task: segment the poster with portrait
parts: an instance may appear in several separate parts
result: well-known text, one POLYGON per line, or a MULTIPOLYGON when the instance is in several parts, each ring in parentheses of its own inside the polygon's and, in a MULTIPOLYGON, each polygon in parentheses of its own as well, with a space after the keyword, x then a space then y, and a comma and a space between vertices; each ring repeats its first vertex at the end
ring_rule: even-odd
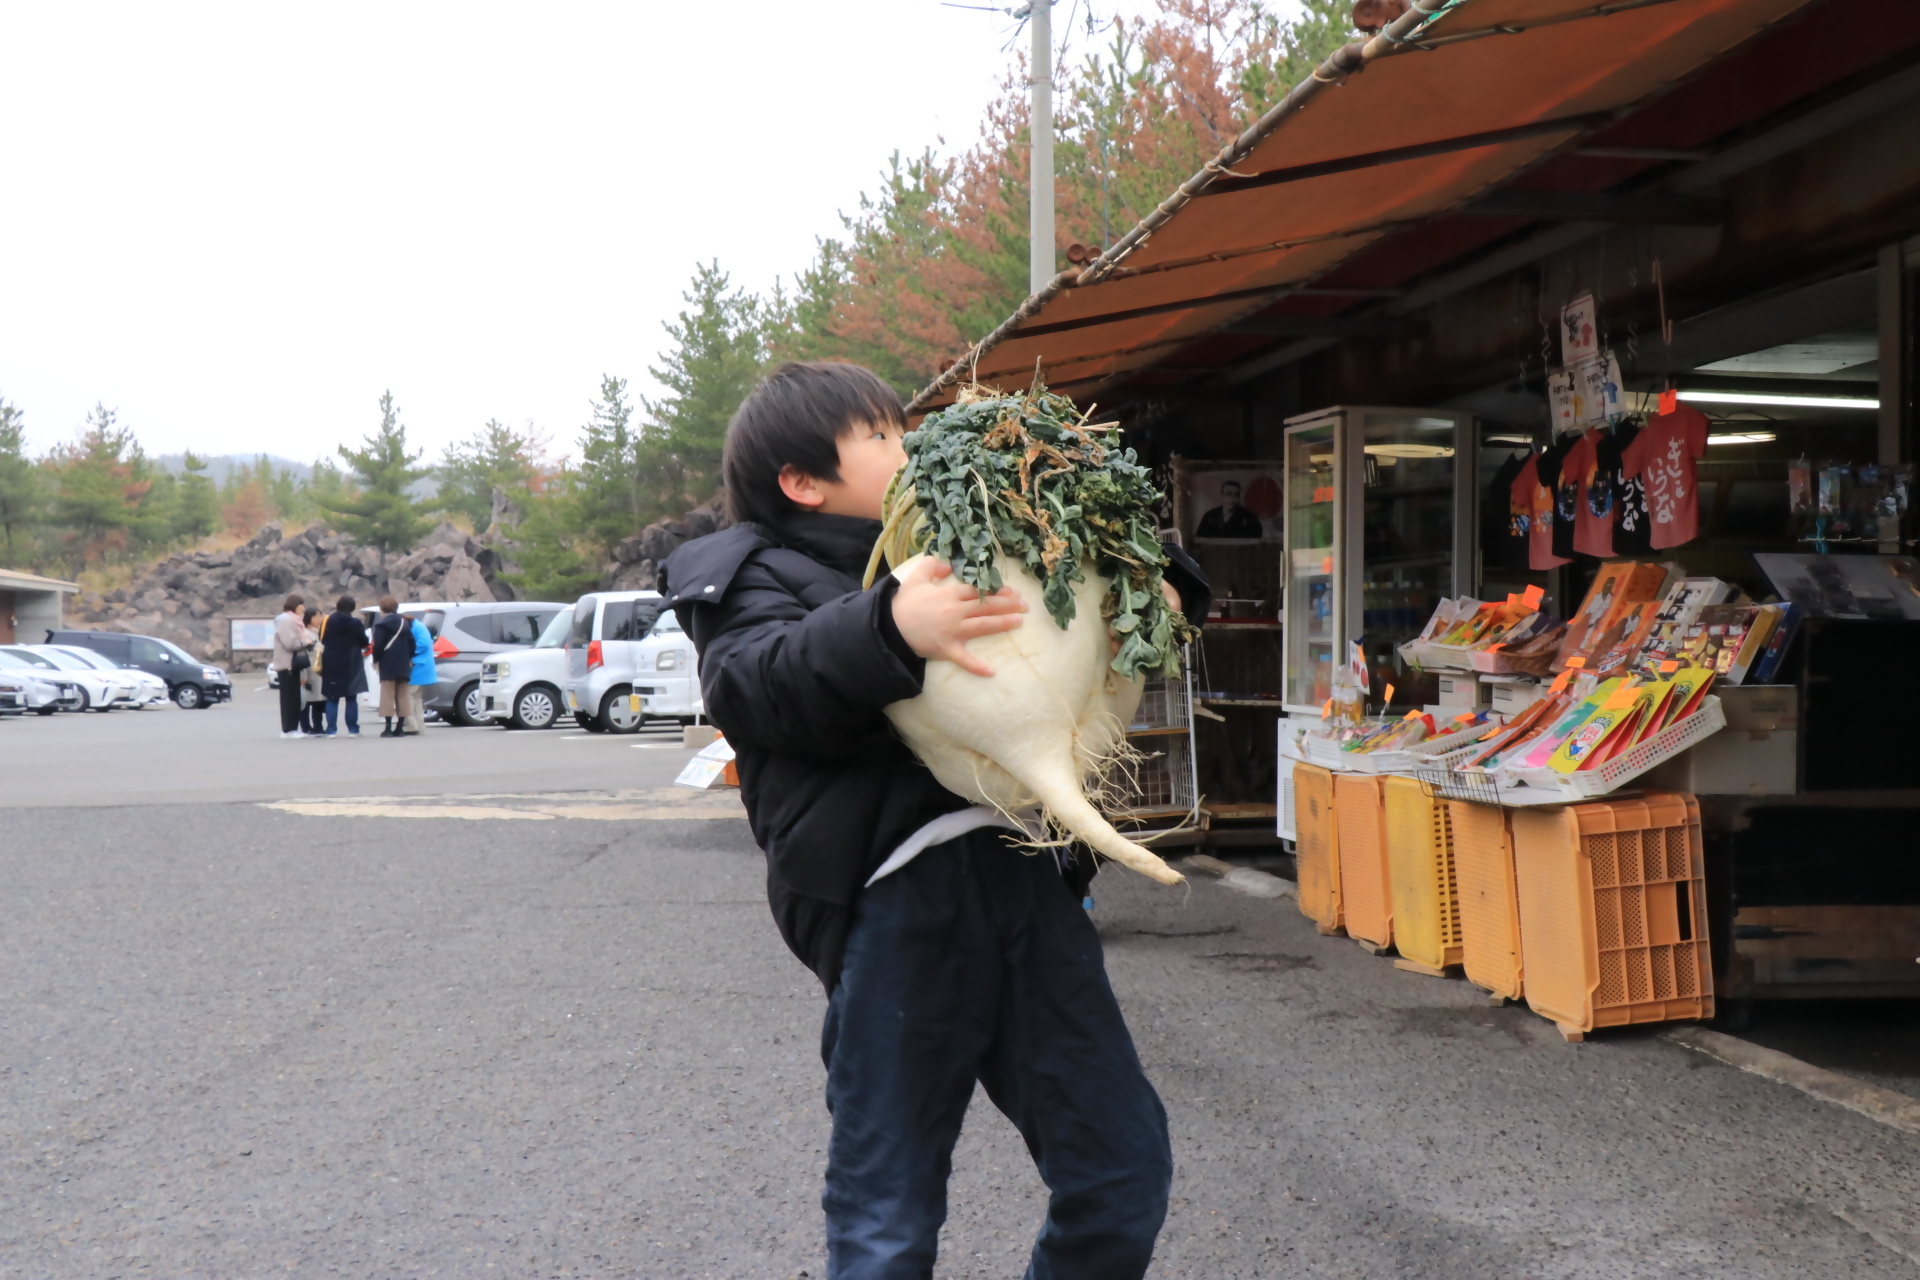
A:
POLYGON ((1235 469, 1231 470, 1188 470, 1182 475, 1185 488, 1183 506, 1192 528, 1183 531, 1196 543, 1229 543, 1282 542, 1284 534, 1284 487, 1281 470, 1235 469))

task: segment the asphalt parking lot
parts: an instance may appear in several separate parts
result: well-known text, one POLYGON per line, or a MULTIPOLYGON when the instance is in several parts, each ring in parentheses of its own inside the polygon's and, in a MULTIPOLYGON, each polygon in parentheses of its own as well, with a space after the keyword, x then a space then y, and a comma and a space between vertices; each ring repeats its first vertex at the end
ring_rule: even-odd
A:
MULTIPOLYGON (((212 1276, 821 1277, 818 1193, 826 1126, 817 1049, 823 997, 767 920, 761 864, 733 796, 666 787, 687 754, 675 742, 432 728, 418 740, 279 741, 268 697, 243 694, 236 707, 0 724, 7 927, 0 931, 0 1278, 212 1276), (19 778, 56 785, 51 801, 20 801, 19 778), (60 773, 86 767, 94 790, 60 773)), ((1155 1277, 1920 1277, 1920 1139, 1635 1030, 1571 1045, 1524 1008, 1492 1008, 1468 985, 1399 972, 1345 940, 1319 937, 1288 900, 1248 898, 1207 879, 1173 891, 1109 870, 1093 890, 1114 983, 1172 1118, 1176 1194, 1155 1277)), ((940 1277, 1018 1277, 1045 1199, 1016 1133, 982 1100, 958 1150, 940 1277)))

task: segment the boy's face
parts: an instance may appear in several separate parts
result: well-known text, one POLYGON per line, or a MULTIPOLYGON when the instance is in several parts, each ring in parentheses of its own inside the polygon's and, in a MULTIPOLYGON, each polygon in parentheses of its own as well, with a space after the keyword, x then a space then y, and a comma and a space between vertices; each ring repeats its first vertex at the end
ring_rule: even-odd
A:
POLYGON ((877 425, 861 422, 837 439, 839 480, 831 482, 807 475, 791 464, 782 469, 779 479, 783 493, 799 507, 822 513, 880 520, 885 492, 895 473, 904 465, 906 458, 902 444, 903 430, 895 425, 877 425))

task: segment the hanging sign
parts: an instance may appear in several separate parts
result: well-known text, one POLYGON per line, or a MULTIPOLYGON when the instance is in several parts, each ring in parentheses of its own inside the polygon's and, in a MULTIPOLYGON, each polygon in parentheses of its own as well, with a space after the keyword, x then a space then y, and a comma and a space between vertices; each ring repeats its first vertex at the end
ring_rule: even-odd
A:
POLYGON ((1561 329, 1563 364, 1569 368, 1597 355, 1599 351, 1599 341, 1594 300, 1590 294, 1574 299, 1561 312, 1561 329))

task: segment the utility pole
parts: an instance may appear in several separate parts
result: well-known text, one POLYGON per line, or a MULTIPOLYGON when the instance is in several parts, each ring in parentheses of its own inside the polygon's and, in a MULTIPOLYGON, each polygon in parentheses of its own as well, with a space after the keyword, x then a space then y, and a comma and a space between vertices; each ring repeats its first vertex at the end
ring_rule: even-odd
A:
POLYGON ((1030 0, 1029 11, 1032 40, 1031 65, 1031 148, 1030 293, 1038 293, 1056 275, 1053 147, 1054 129, 1051 95, 1051 36, 1050 11, 1054 0, 1030 0))

